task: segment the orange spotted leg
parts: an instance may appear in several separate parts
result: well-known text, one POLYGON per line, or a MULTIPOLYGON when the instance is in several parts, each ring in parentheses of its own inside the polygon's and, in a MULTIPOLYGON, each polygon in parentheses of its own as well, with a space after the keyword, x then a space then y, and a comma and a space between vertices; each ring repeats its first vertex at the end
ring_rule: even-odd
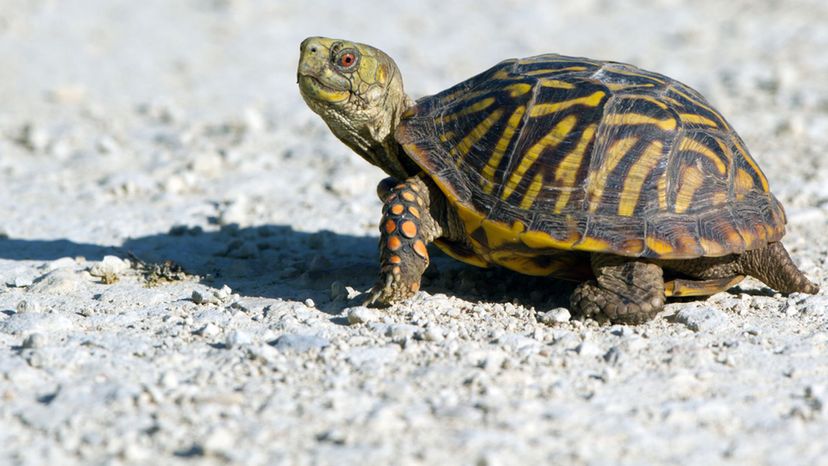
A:
POLYGON ((390 178, 383 180, 377 188, 379 196, 383 202, 383 214, 380 226, 380 276, 369 297, 367 304, 389 305, 409 298, 419 290, 421 277, 430 262, 426 245, 434 236, 434 223, 429 213, 428 203, 429 193, 423 181, 416 177, 402 182, 390 178))

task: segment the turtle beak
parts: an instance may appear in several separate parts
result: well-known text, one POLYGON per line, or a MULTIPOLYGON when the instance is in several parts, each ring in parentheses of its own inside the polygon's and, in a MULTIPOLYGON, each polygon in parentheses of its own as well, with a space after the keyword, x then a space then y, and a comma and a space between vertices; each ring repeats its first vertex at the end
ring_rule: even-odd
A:
POLYGON ((304 40, 300 46, 300 58, 297 70, 297 82, 304 96, 330 103, 342 102, 349 98, 350 84, 348 80, 334 71, 330 65, 330 49, 335 41, 331 39, 316 37, 311 37, 304 40))
POLYGON ((297 83, 300 76, 312 76, 317 77, 321 75, 326 67, 327 61, 329 57, 329 47, 324 43, 325 39, 318 37, 309 37, 302 42, 300 46, 300 59, 297 74, 297 83))

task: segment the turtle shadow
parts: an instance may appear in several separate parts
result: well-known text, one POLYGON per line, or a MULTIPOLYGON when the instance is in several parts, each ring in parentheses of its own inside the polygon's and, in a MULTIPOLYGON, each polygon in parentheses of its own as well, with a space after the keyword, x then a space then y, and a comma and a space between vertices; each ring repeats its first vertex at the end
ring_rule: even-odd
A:
MULTIPOLYGON (((127 239, 120 247, 77 242, 66 239, 49 240, 0 238, 0 259, 20 261, 51 261, 66 257, 82 257, 91 261, 98 261, 109 255, 125 258, 136 258, 148 263, 172 262, 181 266, 186 273, 198 276, 200 282, 215 287, 226 285, 242 296, 304 301, 310 298, 321 311, 338 316, 345 308, 360 304, 365 298, 361 294, 345 300, 331 289, 345 290, 352 295, 369 290, 377 278, 377 237, 357 236, 327 231, 303 232, 286 225, 267 225, 241 228, 235 225, 229 225, 213 231, 205 231, 199 227, 173 227, 169 232, 127 239)), ((457 262, 430 246, 432 262, 423 279, 423 290, 431 294, 441 293, 471 302, 513 303, 542 309, 566 306, 574 284, 541 277, 529 277, 499 268, 482 269, 457 262)))
MULTIPOLYGON (((45 240, 0 237, 0 259, 19 261, 51 261, 66 257, 82 257, 91 261, 98 261, 109 255, 140 260, 149 264, 161 264, 168 261, 178 265, 188 274, 198 276, 199 282, 215 287, 226 285, 242 296, 304 301, 310 299, 317 303, 330 303, 331 283, 337 281, 357 289, 370 288, 376 266, 377 239, 369 236, 356 236, 325 231, 309 232, 298 231, 286 225, 269 225, 240 228, 234 224, 212 231, 205 231, 199 227, 173 227, 169 232, 139 237, 129 238, 118 247, 78 242, 67 239, 45 240)), ((334 308, 325 308, 325 312, 335 312, 334 308)))

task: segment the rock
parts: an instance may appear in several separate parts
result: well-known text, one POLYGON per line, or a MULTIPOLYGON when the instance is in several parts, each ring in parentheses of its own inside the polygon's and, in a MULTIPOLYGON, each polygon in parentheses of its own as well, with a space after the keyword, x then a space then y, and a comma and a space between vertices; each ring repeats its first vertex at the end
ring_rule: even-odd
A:
POLYGON ((434 325, 430 325, 425 328, 418 331, 415 335, 415 337, 421 340, 428 341, 433 341, 435 342, 444 340, 444 331, 441 327, 434 325))
POLYGON ((347 353, 346 359, 352 364, 356 366, 369 365, 382 365, 394 361, 399 353, 399 346, 393 344, 392 346, 374 347, 359 347, 350 349, 347 353))
POLYGON ((48 131, 39 126, 37 126, 32 123, 26 123, 20 128, 19 133, 15 139, 17 143, 29 150, 36 153, 44 152, 51 142, 52 138, 48 131))
POLYGON ((527 349, 536 349, 541 345, 538 341, 520 334, 512 333, 506 333, 497 337, 496 342, 514 351, 518 352, 527 349))
POLYGON ((218 326, 212 323, 207 323, 202 327, 195 332, 196 334, 207 337, 213 337, 220 334, 221 330, 218 326))
POLYGON ((130 269, 130 263, 115 256, 108 255, 104 257, 102 261, 94 264, 90 269, 89 272, 92 276, 105 278, 108 277, 117 277, 130 269))
POLYGON ((32 285, 34 281, 34 276, 30 274, 20 274, 11 279, 6 281, 6 284, 10 286, 19 288, 28 287, 32 285))
POLYGON ((583 340, 579 345, 575 347, 575 352, 582 356, 587 357, 592 357, 603 356, 604 353, 599 346, 592 342, 588 340, 583 340))
POLYGON ((46 338, 42 334, 38 333, 32 333, 26 337, 22 343, 22 348, 27 349, 35 349, 44 347, 46 344, 46 338))
POLYGON ((225 340, 225 345, 228 349, 250 344, 252 340, 251 336, 247 333, 243 331, 239 330, 232 330, 227 336, 225 340))
POLYGON ((686 307, 678 312, 675 316, 676 321, 682 323, 692 330, 697 332, 702 331, 710 331, 727 325, 729 319, 727 315, 722 311, 712 307, 686 307))
POLYGON ((330 345, 330 341, 324 338, 314 335, 290 334, 284 334, 277 338, 272 344, 273 346, 281 351, 292 351, 302 353, 317 349, 321 349, 330 345))
POLYGON ((16 306, 16 313, 35 313, 40 312, 40 306, 38 302, 33 300, 21 300, 16 306))
POLYGON ((32 293, 59 294, 70 294, 74 292, 78 289, 80 282, 78 274, 69 269, 57 269, 46 274, 38 278, 29 289, 28 291, 32 293))
POLYGON ((604 361, 611 365, 617 365, 623 354, 621 350, 616 346, 611 346, 603 356, 604 361))
POLYGON ((385 331, 385 335, 391 338, 396 344, 412 338, 420 329, 420 328, 414 325, 406 324, 394 324, 388 326, 385 331))
POLYGON ((333 281, 330 286, 330 297, 332 301, 343 300, 348 297, 348 292, 345 286, 342 282, 338 281, 333 281))
POLYGON ((801 312, 810 315, 823 317, 828 311, 828 296, 822 296, 819 295, 815 296, 809 296, 801 302, 801 312))
POLYGON ((229 286, 225 284, 218 291, 214 292, 214 295, 223 302, 228 301, 232 296, 232 290, 229 286))
POLYGON ((553 334, 553 345, 563 348, 567 350, 573 350, 582 342, 579 336, 570 330, 564 329, 560 329, 553 334))
POLYGON ((558 323, 563 323, 568 322, 571 318, 571 314, 569 310, 565 308, 557 308, 538 315, 538 320, 543 323, 548 325, 552 325, 558 323))
POLYGON ((165 371, 162 375, 158 383, 163 387, 168 389, 172 389, 177 387, 179 383, 178 378, 175 373, 176 372, 170 371, 165 371))
POLYGON ((209 290, 205 292, 197 290, 193 290, 191 297, 192 301, 197 304, 221 304, 228 301, 233 297, 232 291, 226 284, 219 290, 209 290))
POLYGON ((73 321, 64 315, 55 313, 51 314, 36 312, 27 312, 14 314, 0 322, 0 331, 11 334, 24 334, 41 333, 45 335, 56 332, 68 330, 73 328, 73 321))
POLYGON ((210 432, 204 439, 202 443, 202 447, 205 452, 214 455, 223 455, 228 453, 235 448, 236 438, 230 430, 222 427, 217 427, 210 432))
POLYGON ((378 315, 370 309, 364 306, 358 306, 347 309, 347 319, 350 324, 361 324, 373 322, 378 321, 379 319, 378 315))
POLYGON ((59 269, 66 268, 74 267, 77 263, 74 258, 70 257, 63 257, 56 260, 52 261, 48 263, 48 270, 50 271, 59 269))

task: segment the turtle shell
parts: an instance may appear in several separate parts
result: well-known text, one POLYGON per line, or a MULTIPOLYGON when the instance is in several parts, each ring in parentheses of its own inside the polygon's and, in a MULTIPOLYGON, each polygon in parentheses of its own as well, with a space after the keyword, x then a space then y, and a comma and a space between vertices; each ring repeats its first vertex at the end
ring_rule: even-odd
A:
POLYGON ((518 258, 576 250, 657 259, 681 259, 741 253, 780 239, 785 233, 785 216, 782 206, 769 191, 767 179, 731 126, 698 92, 670 78, 625 64, 548 54, 519 60, 508 60, 441 93, 421 99, 404 114, 395 135, 405 152, 434 180, 458 212, 478 258, 526 271, 518 258))

